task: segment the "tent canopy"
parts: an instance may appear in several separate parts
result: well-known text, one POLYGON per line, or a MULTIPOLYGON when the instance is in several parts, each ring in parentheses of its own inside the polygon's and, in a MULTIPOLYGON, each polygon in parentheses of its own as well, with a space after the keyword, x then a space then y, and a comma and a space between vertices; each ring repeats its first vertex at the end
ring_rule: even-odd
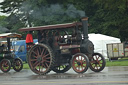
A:
POLYGON ((107 49, 106 45, 112 43, 121 43, 120 39, 118 38, 113 37, 101 34, 97 34, 93 33, 92 34, 88 34, 89 38, 89 40, 93 42, 94 46, 94 52, 97 52, 102 54, 105 58, 106 60, 107 58, 107 49))
POLYGON ((99 34, 91 33, 93 34, 89 34, 89 39, 98 40, 112 40, 121 41, 119 40, 121 39, 117 38, 114 37, 101 34, 99 34))
POLYGON ((0 38, 10 38, 8 37, 13 38, 18 38, 16 37, 20 38, 21 36, 21 34, 15 33, 2 33, 4 34, 0 34, 0 38))

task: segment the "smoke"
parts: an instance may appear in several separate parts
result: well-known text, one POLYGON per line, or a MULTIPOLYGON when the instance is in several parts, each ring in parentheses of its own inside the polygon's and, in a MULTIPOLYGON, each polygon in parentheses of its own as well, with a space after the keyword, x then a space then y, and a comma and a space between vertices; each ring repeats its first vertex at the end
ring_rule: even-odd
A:
POLYGON ((75 5, 70 5, 72 4, 68 5, 68 7, 66 11, 65 11, 68 16, 71 17, 75 18, 78 17, 84 17, 85 16, 85 12, 80 10, 78 10, 73 6, 75 5))
MULTIPOLYGON (((31 3, 26 2, 28 3, 24 3, 22 7, 21 6, 20 10, 26 12, 26 10, 29 14, 29 19, 30 17, 33 23, 34 25, 34 23, 39 24, 39 23, 40 22, 36 23, 36 19, 38 21, 39 19, 39 21, 44 23, 42 24, 46 24, 49 23, 47 24, 51 23, 49 24, 56 23, 60 23, 67 22, 72 19, 77 19, 86 16, 84 11, 80 10, 77 10, 74 5, 70 4, 67 5, 67 7, 64 7, 64 5, 57 4, 53 4, 49 6, 35 7, 31 5, 29 4, 31 3)), ((22 13, 21 11, 20 13, 22 13)))
POLYGON ((56 15, 61 16, 63 16, 61 17, 66 16, 73 18, 82 17, 86 16, 85 15, 85 12, 81 10, 77 10, 74 6, 75 5, 70 4, 66 7, 68 8, 66 10, 63 5, 57 4, 53 4, 48 7, 49 6, 42 6, 41 9, 35 10, 34 9, 32 14, 33 14, 34 19, 35 18, 40 18, 42 16, 49 16, 47 17, 54 16, 58 16, 56 15), (34 17, 35 16, 36 14, 36 17, 34 17))

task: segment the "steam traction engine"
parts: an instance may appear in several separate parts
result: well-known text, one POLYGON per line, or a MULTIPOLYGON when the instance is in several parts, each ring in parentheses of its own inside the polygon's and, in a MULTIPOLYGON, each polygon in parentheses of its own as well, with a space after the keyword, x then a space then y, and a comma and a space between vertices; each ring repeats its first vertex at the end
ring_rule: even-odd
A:
POLYGON ((88 39, 88 22, 87 24, 88 18, 86 17, 81 19, 81 22, 68 23, 64 24, 50 25, 37 27, 25 28, 18 29, 21 31, 38 31, 38 39, 39 43, 31 47, 28 52, 28 63, 30 67, 31 70, 37 74, 42 74, 42 75, 46 74, 52 70, 57 73, 63 73, 67 71, 72 67, 75 72, 79 73, 83 73, 87 71, 89 66, 92 71, 98 72, 102 71, 104 68, 106 63, 104 58, 101 54, 97 53, 94 53, 94 47, 93 43, 89 40, 88 39))

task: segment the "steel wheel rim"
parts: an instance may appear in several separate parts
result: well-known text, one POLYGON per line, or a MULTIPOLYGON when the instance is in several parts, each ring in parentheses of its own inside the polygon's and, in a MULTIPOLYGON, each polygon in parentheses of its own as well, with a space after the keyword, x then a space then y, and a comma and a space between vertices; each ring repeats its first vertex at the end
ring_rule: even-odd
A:
POLYGON ((44 73, 48 71, 49 69, 50 64, 51 66, 51 59, 50 55, 52 55, 48 52, 50 51, 45 47, 44 46, 40 47, 38 44, 37 46, 35 46, 32 50, 30 54, 31 54, 29 58, 30 66, 31 69, 37 73, 44 73))
POLYGON ((3 60, 1 63, 1 70, 5 72, 9 70, 10 69, 10 65, 8 61, 7 60, 3 60))
POLYGON ((21 69, 22 65, 22 62, 19 60, 15 60, 14 67, 14 68, 18 70, 21 69))
POLYGON ((99 56, 101 55, 93 55, 93 57, 91 59, 90 63, 92 68, 93 68, 97 70, 101 69, 103 65, 103 61, 102 57, 99 56))
POLYGON ((85 57, 81 55, 78 55, 74 56, 72 64, 74 70, 78 72, 83 72, 87 67, 87 65, 85 57))

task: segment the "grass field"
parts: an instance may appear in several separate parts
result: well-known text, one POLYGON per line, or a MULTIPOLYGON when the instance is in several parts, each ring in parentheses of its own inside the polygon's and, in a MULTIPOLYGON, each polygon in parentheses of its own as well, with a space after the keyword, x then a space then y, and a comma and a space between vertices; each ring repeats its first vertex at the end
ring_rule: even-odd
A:
MULTIPOLYGON (((107 67, 114 66, 128 66, 128 59, 121 59, 113 61, 106 60, 106 65, 107 67)), ((29 69, 29 65, 26 63, 25 62, 23 68, 25 69, 29 69)))
POLYGON ((110 61, 106 60, 106 66, 128 66, 128 59, 118 59, 120 60, 110 61))
POLYGON ((23 69, 29 69, 29 67, 28 63, 24 63, 23 65, 23 69))

